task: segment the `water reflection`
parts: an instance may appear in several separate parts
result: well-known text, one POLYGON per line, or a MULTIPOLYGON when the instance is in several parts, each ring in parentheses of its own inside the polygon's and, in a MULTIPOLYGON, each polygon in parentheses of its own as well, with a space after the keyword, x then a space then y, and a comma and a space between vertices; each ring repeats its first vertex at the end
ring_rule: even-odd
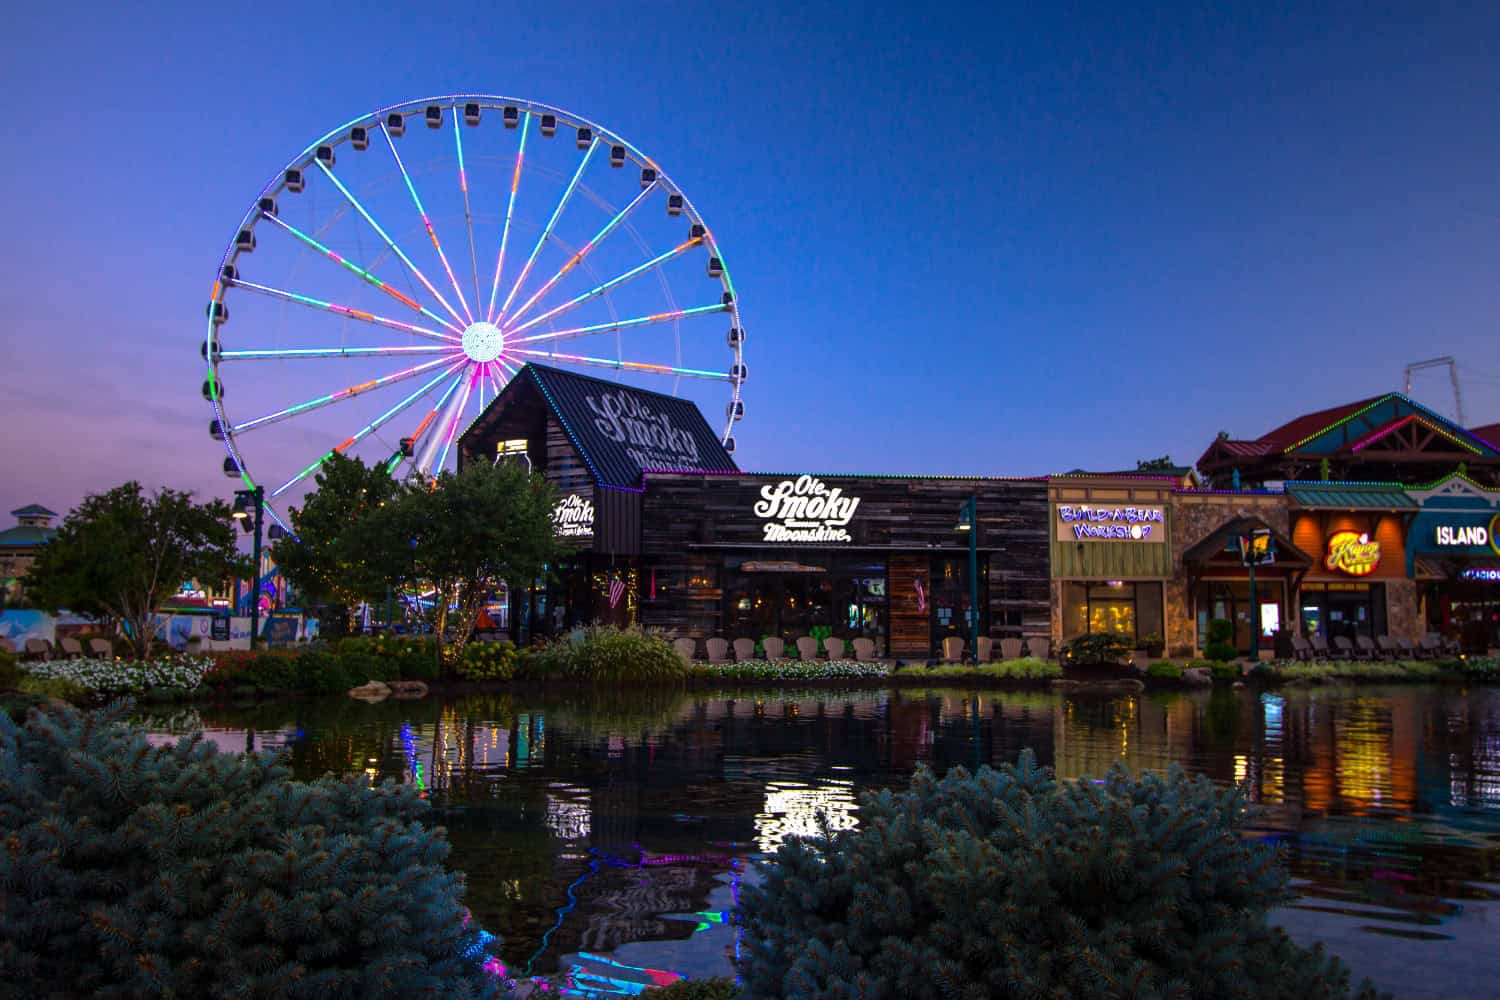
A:
POLYGON ((410 783, 429 796, 454 845, 452 862, 468 874, 470 905, 486 927, 504 936, 507 965, 542 972, 651 944, 651 957, 626 964, 699 973, 721 970, 737 944, 720 915, 748 860, 825 821, 837 830, 857 825, 860 791, 905 784, 918 763, 938 769, 1010 761, 1027 746, 1065 778, 1097 776, 1119 761, 1136 771, 1178 763, 1223 784, 1239 783, 1258 808, 1254 833, 1280 843, 1303 892, 1301 912, 1317 922, 1354 918, 1372 950, 1391 934, 1445 939, 1462 925, 1462 904, 1493 899, 1500 845, 1500 691, 1409 687, 1385 690, 1215 691, 1114 697, 952 690, 518 693, 476 698, 367 705, 351 701, 142 713, 160 737, 200 729, 227 749, 283 749, 299 778, 334 771, 410 783))

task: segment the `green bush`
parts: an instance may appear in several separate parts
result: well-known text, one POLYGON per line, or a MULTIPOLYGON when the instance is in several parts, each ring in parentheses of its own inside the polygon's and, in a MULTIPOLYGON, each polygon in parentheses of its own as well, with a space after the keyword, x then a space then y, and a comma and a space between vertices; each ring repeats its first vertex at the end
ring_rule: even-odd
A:
POLYGON ((1183 668, 1169 661, 1159 661, 1151 664, 1147 667, 1146 676, 1150 678, 1173 680, 1181 680, 1183 673, 1183 668))
POLYGON ((1208 660, 1220 663, 1236 659, 1239 653, 1232 643, 1219 641, 1208 643, 1204 651, 1205 656, 1208 660))
POLYGON ((642 995, 653 1000, 734 1000, 740 994, 732 980, 725 978, 711 978, 709 979, 684 979, 665 987, 646 990, 642 995))
POLYGON ((538 641, 519 653, 515 673, 517 679, 532 681, 543 681, 557 679, 571 679, 574 657, 573 644, 567 638, 551 642, 538 641))
MULTIPOLYGON (((1463 660, 1451 661, 1455 665, 1449 669, 1466 677, 1481 679, 1500 679, 1500 657, 1487 656, 1483 657, 1476 656, 1463 660)), ((1443 663, 1425 663, 1424 665, 1432 667, 1435 673, 1443 672, 1443 663)))
POLYGON ((1236 790, 1219 791, 1205 778, 1190 780, 1180 770, 1134 778, 1119 764, 1101 781, 1057 781, 1025 750, 1016 765, 970 774, 960 766, 941 779, 920 767, 907 791, 863 794, 860 828, 787 840, 764 870, 764 882, 741 890, 746 951, 741 966, 746 997, 899 997, 903 998, 1058 996, 1347 997, 1349 972, 1319 947, 1303 950, 1267 921, 1267 911, 1293 898, 1273 847, 1241 835, 1244 805, 1236 790))
POLYGON ((480 996, 492 991, 483 934, 464 909, 462 878, 445 867, 448 845, 442 831, 421 825, 426 806, 412 786, 370 786, 363 776, 303 783, 290 780, 284 763, 269 755, 221 753, 197 736, 159 747, 111 714, 59 709, 33 713, 23 729, 0 716, 0 845, 0 878, 6 904, 0 910, 0 981, 25 984, 31 995, 207 996, 480 996))
POLYGON ((578 676, 596 683, 614 684, 625 683, 657 683, 684 680, 687 673, 687 666, 668 641, 661 637, 633 627, 624 629, 604 625, 587 628, 574 653, 574 670, 578 676))
POLYGON ((0 650, 0 689, 11 689, 16 686, 20 678, 20 672, 18 666, 18 657, 14 654, 4 650, 0 650))
POLYGON ((1209 621, 1207 631, 1207 640, 1208 644, 1219 643, 1232 643, 1234 632, 1233 622, 1228 619, 1216 618, 1209 621))
POLYGON ((391 658, 359 650, 347 650, 341 645, 336 657, 340 665, 341 672, 349 681, 345 688, 362 685, 372 680, 379 681, 387 681, 401 679, 400 664, 391 658))
POLYGON ((918 677, 925 679, 966 681, 979 677, 1008 680, 1033 680, 1052 679, 1063 676, 1060 664, 1029 657, 1010 660, 983 664, 977 667, 961 664, 941 664, 932 666, 910 665, 902 668, 896 675, 903 678, 918 677))
POLYGON ((1216 660, 1210 668, 1211 675, 1214 680, 1237 680, 1242 677, 1243 673, 1238 663, 1231 659, 1225 660, 1216 660))
POLYGON ((435 640, 429 636, 410 636, 391 634, 351 637, 339 640, 337 647, 340 655, 360 654, 381 659, 384 665, 377 668, 364 661, 361 668, 367 672, 375 670, 367 679, 391 680, 395 679, 414 680, 433 680, 439 673, 435 640))
POLYGON ((471 642, 466 645, 457 669, 458 676, 466 680, 477 681, 489 680, 508 681, 515 675, 518 656, 514 647, 510 642, 471 642))
POLYGON ((357 675, 351 673, 344 658, 325 651, 306 651, 296 659, 296 685, 299 689, 316 693, 332 693, 341 692, 364 682, 365 678, 355 679, 357 675))
POLYGON ((1081 664, 1115 664, 1123 662, 1127 659, 1131 651, 1123 638, 1115 633, 1088 633, 1076 637, 1067 644, 1066 653, 1071 661, 1081 664))
POLYGON ((44 699, 56 699, 74 704, 86 701, 90 693, 82 685, 63 677, 43 678, 23 674, 18 681, 17 689, 27 694, 44 699))

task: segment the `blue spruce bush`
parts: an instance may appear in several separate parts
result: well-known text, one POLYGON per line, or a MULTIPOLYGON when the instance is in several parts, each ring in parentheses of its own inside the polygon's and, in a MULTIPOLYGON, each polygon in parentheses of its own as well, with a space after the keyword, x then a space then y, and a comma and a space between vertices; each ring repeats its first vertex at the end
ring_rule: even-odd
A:
POLYGON ((32 712, 23 729, 0 713, 0 983, 25 984, 27 995, 246 997, 486 996, 498 985, 483 969, 488 940, 463 909, 461 877, 443 867, 448 847, 443 831, 420 825, 424 804, 410 788, 388 783, 373 790, 357 778, 299 783, 270 755, 222 754, 196 736, 157 748, 112 713, 32 712))
POLYGON ((957 767, 942 779, 920 768, 907 792, 863 795, 860 828, 785 843, 765 869, 765 881, 741 895, 747 947, 741 966, 746 997, 912 999, 943 997, 1343 997, 1349 994, 1349 971, 1336 957, 1299 947, 1266 921, 1267 909, 1290 898, 1286 874, 1271 847, 1240 837, 1243 804, 1235 791, 1220 792, 1205 779, 1190 780, 1179 770, 1134 779, 1119 765, 1102 781, 1059 782, 1025 750, 1016 765, 970 773, 957 767))

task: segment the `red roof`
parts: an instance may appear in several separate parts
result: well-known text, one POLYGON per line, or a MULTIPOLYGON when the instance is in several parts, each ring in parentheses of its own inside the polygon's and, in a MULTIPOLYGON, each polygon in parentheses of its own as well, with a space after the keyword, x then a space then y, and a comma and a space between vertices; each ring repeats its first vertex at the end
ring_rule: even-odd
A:
POLYGON ((1479 438, 1500 450, 1500 422, 1468 429, 1469 433, 1479 438))
POLYGON ((1293 445, 1383 398, 1387 393, 1381 396, 1373 397, 1300 416, 1264 434, 1257 441, 1276 446, 1276 450, 1282 450, 1293 445))

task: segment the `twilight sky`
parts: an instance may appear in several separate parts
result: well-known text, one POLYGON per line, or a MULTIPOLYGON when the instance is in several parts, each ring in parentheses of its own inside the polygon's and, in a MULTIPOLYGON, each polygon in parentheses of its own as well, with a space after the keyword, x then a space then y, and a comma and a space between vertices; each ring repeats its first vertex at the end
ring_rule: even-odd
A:
MULTIPOLYGON (((1258 4, 1238 13, 1124 4, 510 4, 475 4, 25 4, 7 14, 7 56, 0 73, 14 106, 0 176, 8 226, 0 251, 0 513, 36 501, 60 511, 127 478, 228 495, 199 388, 203 306, 223 245, 266 177, 317 135, 364 111, 408 98, 463 90, 521 95, 572 109, 618 131, 662 163, 710 221, 733 272, 747 330, 749 378, 737 457, 750 470, 1020 474, 1123 466, 1166 453, 1190 463, 1220 429, 1251 437, 1298 413, 1398 388, 1406 362, 1447 353, 1459 358, 1470 425, 1500 420, 1500 6, 1412 2, 1375 15, 1359 4, 1258 4)), ((1426 374, 1413 395, 1451 416, 1447 377, 1426 374)))

